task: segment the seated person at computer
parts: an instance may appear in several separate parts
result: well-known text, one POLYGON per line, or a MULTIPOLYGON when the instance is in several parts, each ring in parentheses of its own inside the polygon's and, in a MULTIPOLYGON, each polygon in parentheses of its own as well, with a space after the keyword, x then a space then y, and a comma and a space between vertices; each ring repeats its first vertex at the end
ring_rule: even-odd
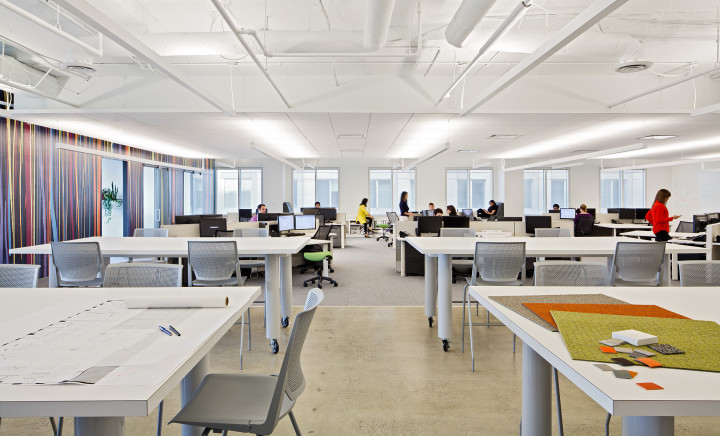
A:
POLYGON ((592 218, 592 214, 588 213, 586 204, 581 204, 579 208, 579 213, 575 215, 574 221, 574 225, 577 225, 581 218, 582 217, 587 216, 592 218))
POLYGON ((435 208, 434 211, 434 216, 443 216, 443 210, 440 208, 435 208))
POLYGON ((407 191, 403 191, 401 194, 401 199, 399 203, 400 215, 403 216, 413 216, 414 214, 409 211, 409 207, 407 203, 408 196, 409 196, 407 191))
POLYGON ((321 208, 321 205, 319 201, 316 201, 314 207, 317 208, 321 208))
POLYGON ((446 211, 448 216, 458 216, 456 209, 453 205, 448 205, 447 207, 447 211, 446 211))
POLYGON ((662 242, 671 239, 669 232, 669 222, 680 217, 680 215, 675 215, 670 217, 666 205, 671 193, 666 189, 660 189, 657 193, 650 211, 646 214, 645 218, 652 226, 652 230, 656 237, 656 241, 662 242))
POLYGON ((364 232, 366 238, 370 238, 369 227, 371 228, 373 216, 369 212, 367 208, 368 198, 363 198, 359 206, 359 209, 356 218, 356 222, 363 225, 364 232))
POLYGON ((557 204, 553 204, 552 210, 560 210, 560 205, 556 203, 557 204))
POLYGON ((256 209, 256 214, 252 217, 250 221, 253 222, 257 222, 258 220, 258 214, 261 213, 267 213, 267 210, 266 205, 262 204, 259 204, 256 209))
POLYGON ((496 215, 498 210, 498 206, 494 200, 490 200, 488 209, 479 209, 478 212, 478 216, 488 218, 486 217, 491 217, 496 215))
POLYGON ((430 202, 428 205, 428 209, 427 210, 435 211, 434 210, 436 209, 434 203, 430 202))

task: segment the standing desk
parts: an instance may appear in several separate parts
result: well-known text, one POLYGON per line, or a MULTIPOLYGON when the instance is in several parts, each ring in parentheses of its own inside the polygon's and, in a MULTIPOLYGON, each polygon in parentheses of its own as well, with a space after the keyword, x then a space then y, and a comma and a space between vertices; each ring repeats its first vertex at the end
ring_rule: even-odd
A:
MULTIPOLYGON (((148 416, 169 393, 181 382, 182 406, 187 403, 209 370, 209 352, 249 307, 260 294, 260 287, 209 287, 201 290, 209 295, 224 295, 229 297, 229 305, 225 308, 188 309, 188 314, 172 324, 183 336, 167 336, 154 327, 147 337, 133 353, 125 357, 118 368, 93 384, 27 385, 2 384, 0 375, 0 417, 26 417, 75 416, 75 436, 124 436, 124 416, 148 416)), ((171 299, 179 295, 197 295, 188 288, 89 288, 48 289, 6 288, 0 290, 0 344, 4 344, 74 315, 100 303, 110 300, 123 300, 129 296, 166 296, 171 299)), ((0 366, 13 366, 13 353, 9 352, 1 354, 0 366)), ((183 426, 183 436, 199 435, 202 429, 197 427, 183 426)), ((118 313, 127 315, 142 314, 143 309, 127 309, 123 306, 118 313)), ((84 320, 82 328, 93 332, 96 324, 91 320, 84 320)), ((62 365, 64 361, 62 353, 57 353, 50 365, 62 365)), ((112 352, 122 352, 122 348, 114 348, 115 343, 108 343, 112 352)), ((67 335, 71 343, 78 333, 71 331, 67 335)), ((99 362, 87 362, 88 367, 95 366, 99 362)))
MULTIPOLYGON (((103 257, 188 257, 188 241, 236 241, 239 256, 256 257, 264 256, 266 260, 265 273, 265 295, 267 319, 266 328, 266 337, 271 340, 271 346, 276 353, 278 349, 277 340, 280 336, 282 318, 289 317, 292 310, 292 274, 291 255, 300 251, 309 241, 310 237, 268 238, 263 237, 223 238, 177 237, 168 238, 98 237, 77 239, 71 242, 98 242, 103 257)), ((49 255, 49 287, 57 287, 57 281, 50 244, 11 249, 9 254, 42 254, 49 255)), ((188 268, 188 282, 191 283, 192 271, 188 268)))
MULTIPOLYGON (((639 374, 632 380, 617 379, 610 374, 595 367, 594 362, 572 360, 559 333, 549 331, 488 297, 502 295, 521 295, 598 293, 624 300, 632 304, 654 304, 694 319, 720 322, 720 315, 717 310, 720 299, 720 288, 681 288, 660 287, 650 290, 640 287, 532 287, 511 286, 505 287, 479 286, 468 288, 471 295, 523 341, 522 371, 522 421, 523 435, 551 436, 551 370, 553 366, 609 413, 622 417, 623 436, 671 436, 674 432, 674 416, 720 416, 720 373, 662 368, 632 367, 639 374), (665 390, 647 391, 634 384, 638 382, 656 382, 665 390)), ((620 369, 619 365, 612 364, 614 369, 620 369)))
MULTIPOLYGON (((463 237, 409 237, 404 240, 411 244, 421 253, 425 255, 425 312, 431 326, 433 316, 438 315, 438 336, 443 342, 443 348, 447 351, 449 340, 452 336, 452 261, 452 257, 474 257, 475 243, 479 241, 488 242, 488 239, 463 237)), ((513 237, 489 242, 526 242, 526 257, 605 257, 610 268, 617 242, 637 242, 637 240, 621 237, 586 237, 552 238, 513 237)), ((667 243, 664 270, 666 274, 666 285, 670 283, 669 268, 670 256, 677 253, 707 253, 708 249, 704 247, 689 246, 667 243)))

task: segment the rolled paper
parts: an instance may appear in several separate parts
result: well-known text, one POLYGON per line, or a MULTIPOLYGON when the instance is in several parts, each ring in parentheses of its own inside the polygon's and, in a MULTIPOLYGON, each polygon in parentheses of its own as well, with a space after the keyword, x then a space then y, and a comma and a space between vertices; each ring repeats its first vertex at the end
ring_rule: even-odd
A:
POLYGON ((222 295, 203 295, 201 296, 139 296, 126 298, 125 303, 128 309, 176 308, 220 308, 227 307, 229 303, 229 297, 222 295))

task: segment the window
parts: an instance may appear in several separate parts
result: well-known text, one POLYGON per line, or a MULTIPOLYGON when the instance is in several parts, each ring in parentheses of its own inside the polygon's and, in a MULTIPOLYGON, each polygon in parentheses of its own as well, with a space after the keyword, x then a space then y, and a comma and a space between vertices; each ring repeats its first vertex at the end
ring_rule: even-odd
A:
POLYGON ((602 171, 600 176, 601 184, 601 213, 607 213, 607 208, 645 208, 645 182, 646 174, 644 169, 634 169, 636 170, 612 171, 602 171))
POLYGON ((332 207, 337 208, 339 200, 338 195, 339 169, 318 169, 316 170, 293 170, 293 207, 297 210, 304 207, 314 207, 315 202, 319 201, 322 207, 332 207))
POLYGON ((369 173, 370 186, 369 209, 371 215, 378 214, 381 218, 386 212, 395 211, 399 213, 400 194, 404 191, 408 192, 408 205, 411 211, 415 210, 415 170, 371 169, 369 173))
POLYGON ((237 212, 239 208, 254 209, 262 202, 262 169, 256 168, 241 168, 239 169, 220 169, 216 170, 216 213, 221 214, 225 214, 229 212, 237 212))
POLYGON ((524 215, 542 215, 552 208, 552 204, 558 204, 562 207, 567 207, 569 203, 568 178, 568 170, 539 170, 524 170, 524 215))
POLYGON ((492 198, 492 170, 479 170, 451 169, 446 171, 446 197, 448 205, 454 205, 457 210, 468 208, 475 209, 486 208, 489 202, 492 198))
POLYGON ((204 205, 203 188, 204 190, 203 175, 200 173, 192 173, 192 207, 191 214, 195 215, 204 213, 204 205))

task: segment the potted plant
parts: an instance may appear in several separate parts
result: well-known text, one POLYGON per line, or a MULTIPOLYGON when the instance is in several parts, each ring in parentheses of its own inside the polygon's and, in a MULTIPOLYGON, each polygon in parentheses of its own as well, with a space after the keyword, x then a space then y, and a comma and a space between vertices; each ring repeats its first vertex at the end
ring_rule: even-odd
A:
POLYGON ((111 220, 113 204, 116 207, 122 207, 122 199, 118 199, 118 187, 111 182, 110 188, 106 188, 102 189, 101 193, 102 197, 102 204, 104 212, 104 216, 107 218, 106 223, 107 223, 111 220))

